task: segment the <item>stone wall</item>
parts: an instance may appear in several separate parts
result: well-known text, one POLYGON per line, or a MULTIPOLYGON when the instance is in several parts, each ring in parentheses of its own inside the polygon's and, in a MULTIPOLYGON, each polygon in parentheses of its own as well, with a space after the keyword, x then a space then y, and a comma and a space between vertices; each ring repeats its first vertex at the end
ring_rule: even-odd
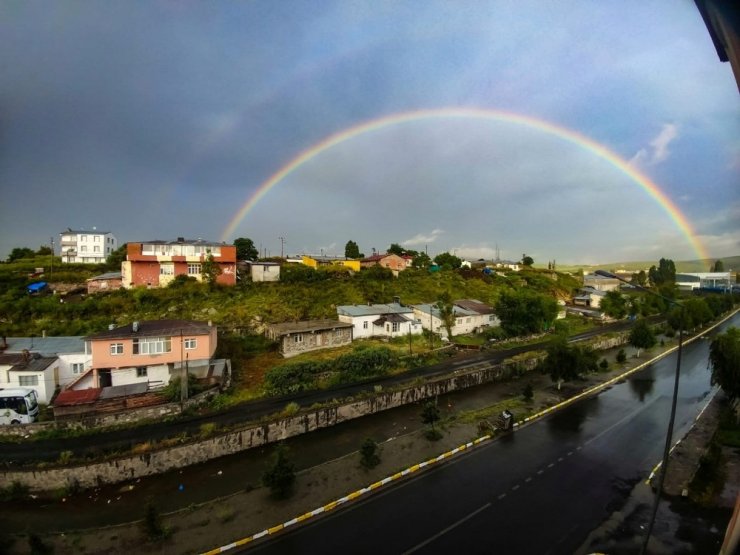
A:
MULTIPOLYGON (((242 429, 193 443, 151 451, 143 454, 82 466, 47 468, 30 471, 6 471, 0 473, 0 487, 7 487, 15 481, 28 485, 32 491, 57 490, 75 484, 87 488, 109 483, 116 483, 139 477, 153 475, 199 463, 330 426, 346 421, 447 393, 492 382, 505 381, 534 369, 542 358, 542 354, 525 360, 511 361, 495 366, 482 363, 473 369, 425 383, 406 387, 397 391, 379 392, 365 398, 345 401, 341 404, 315 409, 304 409, 295 415, 264 423, 248 425, 242 429)), ((592 344, 592 348, 611 348, 625 343, 627 334, 620 334, 613 337, 603 338, 592 344)))

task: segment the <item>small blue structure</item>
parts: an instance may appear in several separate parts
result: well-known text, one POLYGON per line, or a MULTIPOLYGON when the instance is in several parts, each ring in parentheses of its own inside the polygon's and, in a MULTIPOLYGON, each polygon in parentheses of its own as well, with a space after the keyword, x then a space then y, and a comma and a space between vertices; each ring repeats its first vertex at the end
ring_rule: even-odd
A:
POLYGON ((48 286, 47 282, 41 281, 37 282, 27 285, 27 292, 30 294, 37 294, 45 290, 48 286))

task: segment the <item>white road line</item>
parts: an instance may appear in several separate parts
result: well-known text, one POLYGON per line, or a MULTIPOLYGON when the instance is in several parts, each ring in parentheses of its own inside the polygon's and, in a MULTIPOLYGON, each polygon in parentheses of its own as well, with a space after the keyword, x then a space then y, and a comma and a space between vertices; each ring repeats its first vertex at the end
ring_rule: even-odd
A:
POLYGON ((525 483, 528 482, 529 482, 533 479, 531 477, 527 477, 526 479, 525 477, 525 483))
POLYGON ((500 500, 506 497, 506 493, 504 493, 500 494, 497 498, 499 500, 500 500))
POLYGON ((549 463, 547 466, 547 468, 552 468, 554 465, 554 463, 549 463))
POLYGON ((490 502, 464 517, 423 542, 404 552, 403 555, 407 555, 415 552, 428 545, 440 537, 478 514, 491 506, 490 502))
POLYGON ((519 489, 520 487, 520 485, 518 484, 512 487, 512 491, 515 491, 519 489))
POLYGON ((538 476, 539 475, 543 474, 544 470, 542 469, 541 469, 537 471, 538 476))

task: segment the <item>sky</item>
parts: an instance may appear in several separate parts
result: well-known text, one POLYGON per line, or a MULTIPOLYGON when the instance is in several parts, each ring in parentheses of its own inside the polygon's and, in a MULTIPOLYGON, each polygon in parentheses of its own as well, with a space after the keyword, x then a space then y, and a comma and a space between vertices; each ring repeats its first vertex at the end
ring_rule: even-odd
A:
POLYGON ((580 264, 659 259, 692 260, 703 250, 712 258, 740 255, 740 108, 738 89, 729 64, 720 62, 696 5, 688 0, 557 1, 335 1, 247 0, 240 2, 8 0, 0 3, 0 259, 14 248, 47 245, 66 228, 111 231, 120 243, 182 237, 231 242, 238 237, 250 237, 263 255, 285 254, 343 255, 346 242, 353 239, 364 253, 384 252, 392 242, 430 253, 450 252, 464 258, 520 259, 524 253, 538 261, 580 264), (653 183, 677 210, 673 215, 627 169, 653 183), (239 211, 252 200, 252 207, 238 220, 239 211), (372 126, 384 118, 393 124, 372 126))

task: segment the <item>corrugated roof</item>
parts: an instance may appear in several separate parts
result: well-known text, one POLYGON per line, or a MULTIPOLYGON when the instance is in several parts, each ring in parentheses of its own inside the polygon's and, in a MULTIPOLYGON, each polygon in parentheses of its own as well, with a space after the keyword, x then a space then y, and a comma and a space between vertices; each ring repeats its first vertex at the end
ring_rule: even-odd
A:
POLYGON ((122 397, 146 393, 148 390, 148 382, 141 382, 136 383, 107 387, 103 388, 100 394, 100 399, 106 399, 122 397))
POLYGON ((85 337, 84 340, 112 339, 142 337, 155 337, 165 335, 204 335, 209 333, 212 328, 207 322, 184 320, 153 320, 149 321, 139 321, 137 331, 133 331, 133 323, 123 326, 101 332, 85 337))
POLYGON ((120 279, 122 278, 122 274, 119 270, 119 272, 110 272, 95 276, 87 279, 87 281, 97 280, 120 279))
POLYGON ((33 352, 38 352, 44 355, 50 355, 80 353, 85 353, 85 344, 83 336, 60 336, 58 337, 12 337, 6 338, 7 346, 6 353, 19 353, 25 350, 33 352))
POLYGON ((86 404, 91 404, 98 400, 102 390, 99 388, 89 388, 91 389, 77 390, 69 389, 63 390, 58 394, 53 403, 53 406, 70 406, 86 404))
POLYGON ((326 319, 321 320, 313 320, 273 324, 269 326, 270 330, 277 335, 285 335, 293 333, 309 332, 316 331, 337 329, 352 328, 354 324, 341 322, 336 320, 326 319))
POLYGON ((370 316, 388 314, 409 314, 413 313, 412 308, 396 303, 392 303, 388 304, 356 305, 341 305, 337 307, 337 313, 343 315, 355 317, 362 316, 370 316))
POLYGON ((454 304, 461 307, 474 312, 478 314, 483 315, 494 314, 494 309, 490 306, 475 299, 463 299, 454 301, 454 304))
POLYGON ((56 356, 48 357, 44 357, 35 352, 30 357, 26 357, 23 355, 6 355, 9 356, 20 356, 20 360, 13 365, 10 369, 11 371, 26 372, 40 372, 44 370, 55 361, 58 360, 56 356))

